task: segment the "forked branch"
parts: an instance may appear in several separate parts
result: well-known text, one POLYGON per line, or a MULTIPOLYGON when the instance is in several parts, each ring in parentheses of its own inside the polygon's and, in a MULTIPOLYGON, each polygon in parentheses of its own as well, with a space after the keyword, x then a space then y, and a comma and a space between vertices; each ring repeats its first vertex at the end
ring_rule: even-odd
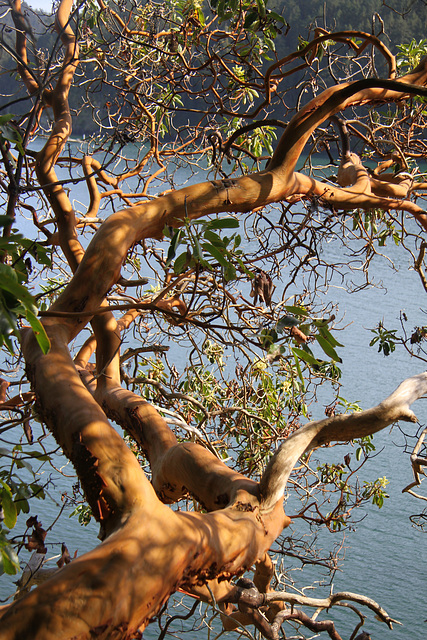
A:
POLYGON ((320 445, 332 442, 345 442, 372 434, 399 420, 416 423, 417 419, 410 406, 413 402, 427 394, 427 371, 407 379, 387 398, 375 407, 361 412, 350 414, 344 414, 309 423, 289 437, 279 448, 269 462, 260 482, 261 502, 263 512, 270 510, 282 497, 289 477, 297 460, 305 453, 320 445))

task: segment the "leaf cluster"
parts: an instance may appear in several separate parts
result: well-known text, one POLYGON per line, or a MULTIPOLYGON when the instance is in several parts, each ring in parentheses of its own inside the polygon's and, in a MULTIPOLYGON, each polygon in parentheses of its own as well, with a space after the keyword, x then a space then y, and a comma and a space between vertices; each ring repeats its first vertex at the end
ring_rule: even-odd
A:
POLYGON ((199 268, 212 270, 220 266, 226 283, 236 278, 236 267, 248 273, 241 257, 243 252, 240 248, 241 236, 235 232, 229 236, 225 236, 220 233, 226 229, 238 229, 239 221, 235 218, 230 217, 211 220, 204 220, 186 221, 185 226, 175 231, 172 237, 169 228, 164 228, 164 234, 171 239, 165 267, 172 266, 174 273, 178 275, 188 269, 199 268), (177 256, 178 249, 186 244, 186 249, 177 256))

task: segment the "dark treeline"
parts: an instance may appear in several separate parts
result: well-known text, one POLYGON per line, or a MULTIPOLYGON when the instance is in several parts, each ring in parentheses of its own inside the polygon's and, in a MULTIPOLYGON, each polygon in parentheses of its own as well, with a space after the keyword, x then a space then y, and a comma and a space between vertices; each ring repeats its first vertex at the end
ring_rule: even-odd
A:
MULTIPOLYGON (((273 55, 280 58, 295 50, 305 41, 312 38, 317 25, 330 31, 355 29, 377 34, 395 54, 399 44, 407 44, 414 40, 424 40, 427 11, 425 0, 364 0, 355 4, 354 0, 266 0, 267 9, 283 16, 288 25, 275 40, 276 51, 273 55)), ((0 49, 0 58, 1 80, 4 92, 9 94, 11 99, 0 105, 0 114, 13 113, 18 116, 29 111, 28 97, 15 71, 16 65, 9 54, 14 47, 15 37, 11 15, 5 12, 0 27, 0 37, 3 45, 0 49)), ((115 98, 106 76, 107 82, 91 83, 91 109, 81 108, 87 104, 85 92, 88 85, 76 82, 70 92, 70 103, 78 116, 74 121, 73 134, 78 136, 98 130, 99 124, 93 120, 105 121, 105 104, 115 98)), ((34 38, 33 54, 48 64, 47 55, 57 38, 52 25, 53 18, 41 12, 27 11, 28 19, 34 38)), ((134 4, 147 4, 148 0, 130 0, 134 4)), ((178 114, 178 125, 185 121, 183 116, 178 114)), ((188 104, 188 97, 184 97, 184 109, 188 104)), ((4 9, 9 5, 0 2, 4 9)), ((288 96, 292 100, 296 96, 288 96)))
POLYGON ((297 47, 299 37, 306 39, 309 31, 317 25, 332 31, 356 29, 379 35, 383 30, 382 38, 395 54, 397 44, 408 43, 413 39, 420 40, 426 37, 425 28, 427 13, 427 7, 424 0, 371 0, 358 1, 346 0, 269 0, 268 6, 281 13, 286 19, 290 27, 285 42, 280 41, 280 49, 283 45, 285 54, 297 47))

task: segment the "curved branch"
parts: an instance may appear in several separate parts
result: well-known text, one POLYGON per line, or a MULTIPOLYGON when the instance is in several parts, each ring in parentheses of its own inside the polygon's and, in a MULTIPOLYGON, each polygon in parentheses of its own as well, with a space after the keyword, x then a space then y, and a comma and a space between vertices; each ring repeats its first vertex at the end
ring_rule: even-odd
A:
POLYGON ((16 30, 16 51, 18 58, 18 72, 22 79, 30 95, 32 95, 40 91, 40 86, 37 78, 32 71, 28 63, 27 46, 27 34, 32 35, 30 25, 27 18, 23 15, 21 0, 16 0, 12 5, 12 17, 16 30))
POLYGON ((304 47, 290 54, 274 63, 267 69, 264 82, 265 99, 256 108, 251 114, 245 117, 255 118, 263 108, 270 103, 272 91, 276 90, 278 82, 287 76, 291 75, 308 67, 312 62, 316 56, 320 45, 324 42, 330 40, 346 43, 355 51, 355 55, 359 54, 370 44, 378 49, 384 56, 387 62, 389 70, 389 77, 394 79, 396 71, 396 63, 395 58, 388 48, 375 36, 362 31, 353 31, 353 30, 331 33, 323 29, 317 28, 315 34, 315 38, 304 47), (298 58, 303 58, 303 62, 289 71, 278 73, 273 76, 274 71, 298 58), (359 47, 351 40, 356 37, 365 39, 359 47))
POLYGON ((418 494, 412 491, 413 487, 421 485, 420 475, 426 475, 426 472, 422 468, 427 466, 427 458, 418 455, 427 435, 427 427, 421 433, 413 450, 410 458, 414 477, 414 481, 402 489, 402 493, 407 492, 417 498, 427 501, 427 497, 418 494))
POLYGON ((398 100, 410 95, 418 95, 427 96, 427 89, 422 86, 427 80, 427 58, 410 74, 403 76, 400 80, 366 79, 331 87, 312 100, 293 117, 281 138, 267 169, 284 171, 287 180, 291 176, 301 153, 308 139, 315 129, 327 119, 348 107, 373 101, 388 102, 398 100))
POLYGON ((97 178, 101 180, 105 183, 112 186, 117 187, 119 180, 108 176, 103 169, 99 161, 91 156, 84 155, 82 162, 82 167, 86 180, 90 198, 89 206, 84 217, 89 218, 94 218, 97 216, 101 199, 101 194, 99 191, 97 183, 97 178))
POLYGON ((262 511, 266 512, 282 499, 286 484, 295 464, 300 456, 316 447, 333 441, 340 442, 345 442, 374 433, 399 420, 414 422, 418 421, 410 407, 413 402, 427 394, 427 371, 405 380, 388 398, 375 407, 361 412, 350 414, 344 414, 309 423, 293 434, 281 445, 269 462, 260 482, 260 487, 262 511))
POLYGON ((78 62, 79 50, 75 35, 69 23, 72 6, 72 0, 61 0, 55 18, 55 27, 60 36, 64 51, 64 62, 55 87, 50 95, 49 105, 53 107, 54 117, 54 125, 51 133, 45 145, 37 155, 35 167, 38 179, 53 209, 58 225, 58 234, 61 247, 73 271, 75 271, 82 258, 84 251, 77 237, 75 229, 76 222, 74 211, 68 196, 62 185, 58 183, 55 171, 55 164, 71 133, 72 128, 68 97, 71 85, 78 62))
POLYGON ((322 205, 328 205, 340 210, 349 210, 357 208, 367 210, 375 208, 379 208, 387 211, 391 209, 405 211, 413 215, 427 232, 427 214, 420 206, 409 200, 412 178, 400 180, 396 177, 396 184, 389 182, 381 181, 371 177, 366 168, 362 165, 357 157, 352 154, 346 161, 344 169, 341 173, 340 179, 352 177, 349 181, 353 183, 351 187, 341 188, 329 183, 325 183, 295 171, 293 178, 293 195, 287 197, 288 202, 294 203, 303 197, 311 198, 316 197, 322 205))
POLYGON ((372 599, 363 595, 357 594, 350 592, 338 592, 325 598, 313 598, 298 594, 292 594, 288 592, 270 592, 264 596, 265 603, 276 602, 285 602, 292 605, 313 607, 321 609, 327 609, 342 601, 350 601, 367 607, 373 611, 376 615, 392 629, 394 624, 402 624, 391 618, 383 608, 372 599))

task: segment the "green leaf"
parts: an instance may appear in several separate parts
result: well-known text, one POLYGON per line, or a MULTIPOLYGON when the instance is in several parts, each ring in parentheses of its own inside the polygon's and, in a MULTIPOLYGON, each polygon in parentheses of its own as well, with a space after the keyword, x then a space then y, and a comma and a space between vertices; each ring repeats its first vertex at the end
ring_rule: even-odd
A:
POLYGON ((45 247, 39 243, 35 241, 26 238, 22 238, 19 242, 19 244, 29 251, 34 258, 40 263, 50 267, 52 263, 51 256, 51 250, 45 247))
POLYGON ((263 18, 264 18, 266 14, 266 10, 265 3, 263 0, 257 0, 258 11, 260 16, 263 18))
POLYGON ((342 362, 338 355, 334 349, 328 341, 322 336, 318 334, 317 336, 316 334, 316 339, 325 354, 333 360, 337 362, 342 362))
POLYGON ((10 293, 23 303, 27 307, 34 308, 34 304, 32 296, 25 287, 19 284, 17 275, 13 268, 8 265, 0 263, 0 288, 10 293))
POLYGON ((207 228, 210 224, 211 222, 211 220, 203 218, 198 218, 200 219, 196 219, 187 221, 189 227, 190 226, 202 226, 207 228))
POLYGON ((19 570, 19 560, 17 555, 11 546, 8 544, 1 548, 0 566, 6 574, 11 575, 15 575, 19 570))
POLYGON ((0 334, 0 346, 2 343, 1 341, 3 341, 11 355, 15 355, 15 350, 13 344, 11 340, 8 336, 1 336, 0 334))
POLYGON ((5 114, 0 116, 0 126, 5 124, 14 118, 14 115, 12 114, 5 114))
POLYGON ((42 325, 36 316, 37 312, 37 308, 34 303, 34 299, 25 287, 18 282, 18 277, 16 271, 8 265, 0 264, 0 308, 1 312, 0 323, 0 335, 2 339, 7 345, 10 351, 13 345, 7 343, 7 336, 13 332, 19 337, 16 325, 16 314, 20 314, 25 315, 36 337, 38 343, 40 347, 45 354, 50 350, 50 342, 42 325))
POLYGON ((285 353, 285 348, 283 345, 273 344, 272 344, 268 350, 268 354, 271 355, 283 355, 284 351, 285 353))
POLYGON ((293 306, 288 306, 288 305, 283 307, 286 311, 292 314, 307 317, 309 316, 309 312, 305 309, 303 307, 293 306))
POLYGON ((0 486, 2 487, 0 493, 0 501, 2 505, 4 517, 4 523, 7 528, 11 529, 15 526, 17 518, 17 512, 15 504, 13 498, 11 490, 7 484, 1 481, 0 482, 0 486))
POLYGON ((280 15, 277 13, 273 11, 269 11, 269 14, 268 14, 270 18, 274 18, 277 21, 281 21, 279 22, 285 23, 285 19, 280 15))
MULTIPOLYGON (((7 237, 0 237, 0 250, 10 250, 15 247, 16 244, 18 244, 22 241, 23 237, 21 234, 12 234, 7 237)), ((12 220, 7 216, 0 216, 5 220, 12 220)), ((0 226, 6 226, 5 224, 3 225, 0 224, 0 226)))
POLYGON ((247 29, 254 28, 256 22, 258 27, 259 22, 259 16, 258 12, 252 11, 246 15, 244 24, 244 28, 247 29))
POLYGON ((229 217, 227 218, 221 218, 213 220, 209 223, 209 228, 212 229, 239 228, 239 222, 238 220, 234 218, 229 217))
POLYGON ((202 243, 202 245, 203 249, 211 255, 219 264, 225 268, 229 267, 229 259, 228 261, 218 248, 211 244, 206 243, 202 243))
POLYGON ((177 248, 180 243, 182 235, 183 234, 182 229, 180 229, 175 232, 170 244, 166 263, 166 267, 170 266, 170 265, 176 254, 176 252, 177 248))
POLYGON ((218 247, 225 248, 225 246, 223 240, 217 234, 212 231, 208 230, 206 230, 203 237, 211 243, 218 247))
POLYGON ((17 458, 15 461, 16 466, 19 468, 26 468, 28 471, 33 472, 33 470, 31 464, 26 460, 21 458, 17 458))
POLYGON ((0 124, 0 136, 9 142, 16 144, 17 149, 21 155, 26 155, 23 147, 23 142, 22 137, 18 130, 13 126, 7 123, 5 124, 0 124))
POLYGON ((245 273, 251 281, 252 280, 253 280, 255 276, 253 272, 249 271, 248 269, 242 260, 238 256, 234 255, 234 258, 241 268, 244 274, 245 273))
POLYGON ((289 328, 295 326, 296 326, 301 322, 293 316, 284 316, 278 320, 276 327, 277 330, 280 334, 285 328, 289 328))
POLYGON ((187 251, 185 251, 177 257, 174 263, 173 269, 175 274, 180 274, 188 264, 189 260, 188 261, 187 251))
POLYGON ((13 312, 12 314, 0 298, 0 335, 4 337, 10 336, 15 331, 16 325, 16 316, 13 312))
POLYGON ((338 342, 330 332, 327 327, 326 325, 322 325, 318 327, 319 332, 322 336, 324 338, 330 343, 332 347, 343 347, 344 345, 338 342))
POLYGON ((264 41, 271 51, 275 51, 276 48, 273 39, 272 39, 268 37, 264 37, 264 41))
MULTIPOLYGON (((15 219, 7 215, 0 215, 0 227, 6 227, 13 223, 14 220, 15 219)), ((11 236, 7 237, 9 238, 2 238, 2 241, 6 243, 11 240, 11 236)))
POLYGON ((226 281, 227 282, 231 282, 230 281, 235 279, 236 277, 236 270, 233 264, 229 262, 227 266, 224 270, 224 277, 226 281))
POLYGON ((299 348, 295 347, 292 348, 293 355, 306 362, 307 364, 312 365, 319 365, 319 361, 310 353, 309 352, 299 348))
POLYGON ((47 461, 51 459, 49 455, 39 451, 36 451, 32 452, 27 454, 27 455, 40 461, 47 461))
POLYGON ((299 358, 297 354, 293 353, 293 355, 298 375, 299 378, 301 382, 302 387, 302 391, 304 394, 305 390, 305 383, 300 364, 299 358))
POLYGON ((191 236, 190 240, 191 240, 192 247, 193 251, 192 256, 192 260, 197 262, 203 266, 209 266, 209 264, 204 257, 202 249, 199 240, 197 236, 191 236))
POLYGON ((273 329, 263 329, 260 333, 259 340, 262 347, 268 350, 271 346, 278 338, 277 332, 273 329))
POLYGON ((36 316, 31 310, 27 309, 26 313, 26 317, 32 329, 38 343, 43 353, 46 354, 50 351, 50 342, 45 330, 43 326, 39 320, 36 316))
POLYGON ((200 24, 202 25, 200 26, 205 26, 205 18, 203 12, 201 8, 197 8, 197 12, 200 24))
POLYGON ((22 497, 17 501, 17 506, 19 513, 24 513, 26 514, 30 512, 30 507, 27 499, 22 497))

